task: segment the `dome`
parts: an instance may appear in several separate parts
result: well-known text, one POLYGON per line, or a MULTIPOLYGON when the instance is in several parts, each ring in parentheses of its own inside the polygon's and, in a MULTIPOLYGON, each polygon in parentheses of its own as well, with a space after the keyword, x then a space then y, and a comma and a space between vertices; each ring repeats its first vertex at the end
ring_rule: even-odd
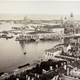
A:
POLYGON ((68 20, 68 21, 72 22, 76 21, 75 20, 73 16, 73 14, 72 12, 68 20))

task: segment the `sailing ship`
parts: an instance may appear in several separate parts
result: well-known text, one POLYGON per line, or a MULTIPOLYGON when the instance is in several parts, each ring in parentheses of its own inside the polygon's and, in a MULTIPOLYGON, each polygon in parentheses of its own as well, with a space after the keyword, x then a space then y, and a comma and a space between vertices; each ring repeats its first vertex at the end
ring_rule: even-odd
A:
POLYGON ((25 35, 21 34, 20 35, 16 37, 16 41, 30 41, 31 40, 31 36, 26 34, 27 35, 23 34, 25 35))

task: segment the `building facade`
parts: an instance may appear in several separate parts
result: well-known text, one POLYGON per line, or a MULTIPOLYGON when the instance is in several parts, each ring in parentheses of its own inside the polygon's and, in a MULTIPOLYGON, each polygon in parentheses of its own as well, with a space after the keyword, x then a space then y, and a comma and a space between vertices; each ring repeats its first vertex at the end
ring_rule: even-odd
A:
POLYGON ((69 35, 72 34, 76 34, 80 33, 80 25, 78 21, 76 21, 73 15, 73 13, 71 13, 69 18, 67 20, 66 16, 65 19, 63 21, 63 26, 65 29, 64 28, 64 33, 69 35))
POLYGON ((42 31, 50 32, 54 32, 62 34, 64 34, 64 27, 62 27, 59 25, 51 25, 53 26, 49 25, 45 25, 47 26, 43 26, 39 29, 42 31))

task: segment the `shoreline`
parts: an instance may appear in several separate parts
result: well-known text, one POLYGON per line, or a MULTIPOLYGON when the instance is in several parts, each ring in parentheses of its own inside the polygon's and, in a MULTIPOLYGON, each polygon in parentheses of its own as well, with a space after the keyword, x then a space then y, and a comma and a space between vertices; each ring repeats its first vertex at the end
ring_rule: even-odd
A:
MULTIPOLYGON (((20 73, 32 68, 36 66, 37 63, 34 63, 30 65, 20 69, 17 68, 16 70, 9 73, 7 74, 9 75, 0 76, 0 80, 4 80, 6 78, 10 77, 11 75, 15 75, 20 74, 20 73)), ((5 75, 5 72, 4 73, 5 75)))

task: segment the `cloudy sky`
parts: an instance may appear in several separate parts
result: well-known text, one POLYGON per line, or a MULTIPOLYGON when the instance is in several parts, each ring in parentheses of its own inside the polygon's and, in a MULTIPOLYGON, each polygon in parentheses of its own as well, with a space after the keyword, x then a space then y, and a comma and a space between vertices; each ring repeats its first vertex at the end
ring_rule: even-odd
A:
POLYGON ((29 14, 70 14, 72 12, 75 14, 80 14, 80 1, 0 1, 0 13, 14 13, 29 14))

